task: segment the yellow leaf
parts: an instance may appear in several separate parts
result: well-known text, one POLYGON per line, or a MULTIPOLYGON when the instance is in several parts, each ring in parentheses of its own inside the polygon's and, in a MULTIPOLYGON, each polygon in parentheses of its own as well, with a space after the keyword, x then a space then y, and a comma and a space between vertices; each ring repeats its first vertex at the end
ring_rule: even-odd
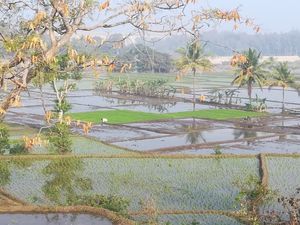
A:
POLYGON ((109 7, 110 3, 110 1, 108 0, 100 4, 99 9, 99 10, 103 10, 109 7))

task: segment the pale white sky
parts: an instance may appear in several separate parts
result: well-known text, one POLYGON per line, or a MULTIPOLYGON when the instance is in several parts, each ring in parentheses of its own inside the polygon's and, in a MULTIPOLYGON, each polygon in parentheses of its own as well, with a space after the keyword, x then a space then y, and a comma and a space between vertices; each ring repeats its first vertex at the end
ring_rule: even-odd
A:
POLYGON ((217 7, 225 9, 231 9, 240 6, 240 10, 242 15, 253 18, 261 26, 264 33, 277 32, 287 32, 291 30, 300 30, 300 0, 197 0, 202 1, 205 5, 213 7, 217 7))
MULTIPOLYGON (((196 5, 190 6, 194 9, 198 10, 202 8, 212 8, 217 7, 217 8, 230 10, 238 7, 240 12, 243 17, 254 19, 255 23, 261 27, 261 33, 271 33, 275 32, 280 33, 288 32, 292 30, 300 30, 300 0, 197 0, 196 5)), ((226 23, 225 25, 214 27, 210 27, 211 29, 215 29, 220 31, 224 30, 228 31, 241 32, 246 32, 252 34, 256 33, 248 27, 244 27, 242 26, 236 31, 233 30, 233 24, 226 23)), ((129 30, 127 26, 123 26, 111 30, 110 33, 116 32, 125 33, 129 30)), ((93 31, 93 35, 105 36, 102 30, 93 31)), ((124 0, 113 0, 114 4, 120 4, 124 0)))

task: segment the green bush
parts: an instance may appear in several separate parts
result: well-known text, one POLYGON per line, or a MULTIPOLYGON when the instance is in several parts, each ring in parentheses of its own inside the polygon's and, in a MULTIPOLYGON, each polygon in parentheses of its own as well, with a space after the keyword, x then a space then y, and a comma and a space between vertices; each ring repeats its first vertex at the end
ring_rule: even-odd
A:
POLYGON ((12 155, 17 155, 28 154, 28 150, 25 147, 24 143, 22 141, 21 143, 17 143, 11 146, 9 152, 12 155))
POLYGON ((9 150, 10 146, 9 141, 9 135, 8 130, 6 126, 2 124, 0 124, 0 154, 4 154, 5 152, 9 150))
POLYGON ((131 80, 123 78, 120 78, 116 80, 109 78, 108 79, 100 81, 96 84, 95 89, 94 89, 96 93, 101 94, 111 93, 114 87, 119 92, 121 93, 141 96, 154 97, 173 97, 176 92, 176 88, 167 84, 168 81, 164 79, 151 80, 145 81, 137 79, 131 80))
POLYGON ((50 147, 51 150, 57 153, 62 154, 72 152, 72 148, 71 133, 70 129, 68 125, 64 123, 56 123, 50 130, 48 136, 49 143, 50 147))
POLYGON ((64 114, 72 109, 72 108, 71 104, 66 101, 68 100, 63 99, 59 104, 58 100, 55 100, 55 111, 58 113, 62 111, 63 113, 64 114))
POLYGON ((116 212, 122 215, 127 215, 127 210, 129 205, 129 201, 126 199, 121 197, 115 196, 95 195, 90 195, 86 196, 75 196, 77 197, 71 200, 70 198, 68 204, 71 205, 84 205, 93 207, 104 208, 114 212, 116 212))
POLYGON ((220 145, 217 145, 217 147, 216 145, 214 149, 215 155, 221 155, 222 154, 221 150, 221 146, 220 145))

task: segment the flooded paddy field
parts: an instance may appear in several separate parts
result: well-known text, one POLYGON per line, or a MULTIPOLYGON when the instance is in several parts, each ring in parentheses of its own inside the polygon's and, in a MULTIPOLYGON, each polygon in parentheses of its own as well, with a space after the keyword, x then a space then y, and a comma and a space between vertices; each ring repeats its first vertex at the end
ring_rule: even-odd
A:
MULTIPOLYGON (((246 182, 248 178, 253 176, 261 179, 259 159, 254 156, 232 157, 220 158, 159 158, 155 157, 147 158, 79 158, 43 159, 35 160, 29 159, 0 160, 1 176, 0 188, 11 194, 17 198, 30 204, 43 206, 47 205, 58 206, 65 204, 66 199, 62 197, 71 194, 93 194, 121 196, 129 201, 129 218, 141 222, 151 220, 151 215, 143 215, 143 204, 155 204, 155 208, 160 212, 157 218, 160 225, 171 221, 173 225, 196 221, 208 224, 215 224, 223 220, 222 224, 241 224, 233 217, 222 213, 235 212, 240 209, 236 201, 240 189, 237 182, 246 182), (79 184, 83 181, 88 181, 92 185, 84 186, 79 184)), ((268 175, 268 185, 270 189, 276 191, 279 196, 292 196, 299 184, 298 176, 300 157, 292 156, 266 156, 268 175)), ((20 215, 13 217, 17 221, 28 216, 28 221, 37 221, 43 224, 46 215, 20 215)), ((266 205, 262 206, 260 210, 280 209, 276 198, 266 205)), ((63 221, 67 225, 73 215, 63 215, 59 214, 54 221, 58 222, 63 221)), ((95 217, 87 216, 88 221, 106 224, 107 220, 95 217)), ((87 215, 78 215, 78 218, 74 218, 73 225, 87 215)), ((0 215, 7 221, 6 214, 0 215)))
MULTIPOLYGON (((268 112, 259 117, 221 120, 192 118, 170 119, 114 124, 101 122, 101 111, 112 110, 129 110, 159 114, 193 111, 192 92, 181 93, 177 91, 175 98, 166 99, 116 94, 97 96, 92 89, 81 89, 70 93, 68 100, 72 106, 70 113, 99 111, 99 122, 95 122, 87 135, 74 120, 71 124, 72 153, 66 154, 59 158, 47 145, 35 146, 24 158, 16 159, 0 159, 0 210, 1 208, 1 189, 21 201, 34 206, 65 206, 73 196, 117 196, 129 201, 127 217, 142 224, 146 221, 151 220, 152 216, 143 214, 145 209, 153 208, 161 213, 156 216, 157 225, 173 224, 209 224, 242 225, 233 215, 224 215, 224 212, 236 212, 241 209, 236 200, 242 189, 236 183, 247 182, 248 177, 255 177, 263 181, 261 170, 261 157, 265 157, 269 175, 268 180, 270 189, 278 191, 278 195, 292 196, 299 183, 295 177, 298 170, 300 147, 300 117, 296 114, 281 113, 280 90, 263 90, 255 89, 254 93, 261 98, 268 95, 274 96, 267 102, 268 112), (268 156, 268 154, 288 154, 293 157, 268 156), (288 191, 282 183, 290 185, 288 191)), ((45 111, 53 110, 55 97, 49 88, 44 94, 43 103, 38 91, 23 95, 22 107, 10 109, 5 119, 9 127, 9 133, 13 141, 21 139, 25 136, 34 137, 42 127, 48 127, 44 117, 45 111)), ((83 223, 108 225, 113 223, 103 217, 95 217, 84 214, 61 214, 0 214, 0 221, 17 224, 25 220, 33 224, 49 225, 53 224, 74 225, 83 223)), ((197 86, 197 96, 208 95, 212 87, 223 87, 221 82, 209 81, 204 85, 197 86)), ((196 110, 225 109, 231 107, 223 104, 198 103, 194 106, 196 110)), ((285 107, 289 109, 298 109, 298 96, 292 91, 287 91, 288 101, 285 107)), ((271 209, 281 210, 280 205, 273 201, 268 205, 261 206, 262 212, 271 209)), ((240 90, 240 100, 236 108, 242 107, 247 101, 246 90, 240 90)), ((190 88, 188 83, 181 83, 181 87, 190 88)), ((14 201, 4 198, 4 204, 14 201)), ((43 129, 41 136, 47 135, 43 129)))
MULTIPOLYGON (((300 152, 297 146, 300 133, 299 125, 300 118, 296 115, 283 116, 270 114, 269 116, 258 118, 253 118, 249 121, 241 119, 230 121, 216 121, 201 119, 185 118, 187 119, 175 119, 167 121, 142 122, 116 125, 105 124, 101 124, 101 113, 99 113, 99 124, 95 123, 88 136, 108 144, 114 145, 118 148, 123 148, 141 152, 169 152, 187 153, 200 154, 213 153, 216 147, 220 146, 224 153, 237 154, 243 154, 247 152, 250 154, 265 153, 275 153, 300 152), (290 148, 286 149, 287 143, 291 143, 290 148), (204 151, 200 149, 206 149, 209 151, 204 151), (284 136, 286 140, 282 140, 284 136)), ((129 109, 133 108, 137 111, 151 111, 145 102, 141 105, 135 101, 123 100, 97 96, 78 97, 79 93, 74 93, 70 98, 73 104, 70 112, 87 112, 97 110, 108 110, 129 109)), ((26 99, 21 108, 12 108, 5 118, 7 122, 33 127, 38 129, 47 125, 44 121, 44 108, 40 105, 36 106, 38 100, 35 99, 27 105, 26 99)), ((169 111, 174 112, 181 110, 185 110, 189 111, 193 104, 186 102, 174 102, 170 107, 169 111)), ((88 145, 85 149, 80 151, 74 151, 76 154, 80 152, 89 153, 99 153, 104 152, 88 145)), ((72 131, 83 136, 83 129, 73 126, 72 131)), ((196 104, 196 109, 199 109, 204 105, 196 104)), ((20 133, 19 137, 26 134, 26 132, 20 133)), ((28 129, 29 134, 31 136, 33 132, 28 129)), ((33 93, 32 95, 38 95, 38 93, 33 93)), ((46 104, 47 108, 51 106, 46 104)), ((48 104, 52 102, 48 100, 48 104)))
POLYGON ((46 205, 64 205, 66 200, 63 196, 68 196, 68 193, 114 195, 124 197, 130 201, 129 211, 139 211, 142 207, 141 203, 153 199, 158 209, 171 210, 195 210, 200 209, 213 210, 236 210, 234 202, 239 190, 233 183, 250 175, 258 176, 258 162, 256 158, 235 159, 231 158, 218 160, 214 159, 169 159, 151 158, 147 159, 121 158, 104 159, 98 158, 71 158, 69 159, 43 160, 7 161, 0 161, 2 170, 1 188, 18 198, 31 204, 46 205), (89 181, 91 185, 85 186, 80 185, 83 180, 89 181))

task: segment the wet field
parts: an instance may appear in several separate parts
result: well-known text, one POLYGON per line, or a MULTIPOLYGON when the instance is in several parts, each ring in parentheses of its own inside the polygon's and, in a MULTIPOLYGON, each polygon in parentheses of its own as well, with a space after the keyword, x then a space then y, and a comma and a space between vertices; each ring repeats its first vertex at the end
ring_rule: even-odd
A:
MULTIPOLYGON (((282 153, 299 153, 300 151, 297 146, 300 144, 300 120, 298 115, 291 114, 283 116, 277 113, 269 112, 268 116, 260 119, 254 118, 248 121, 242 119, 229 121, 217 121, 187 118, 188 119, 175 119, 167 121, 158 121, 126 124, 118 125, 100 124, 101 116, 99 112, 99 124, 94 124, 88 136, 105 144, 109 144, 117 148, 132 150, 143 153, 156 153, 173 154, 177 153, 192 154, 213 154, 216 148, 220 149, 222 153, 237 154, 282 153)), ((151 112, 158 113, 188 111, 192 111, 192 104, 188 99, 183 99, 179 97, 175 99, 164 99, 144 98, 143 102, 140 98, 133 96, 120 96, 115 94, 110 97, 103 97, 95 95, 92 90, 80 90, 72 92, 68 98, 72 106, 71 112, 80 112, 124 109, 145 112, 151 112)), ((39 128, 46 125, 43 118, 44 112, 38 91, 31 91, 30 96, 26 93, 23 94, 22 102, 23 106, 19 108, 12 108, 7 115, 6 122, 22 125, 26 125, 23 132, 21 127, 15 134, 19 137, 25 134, 34 134, 33 128, 39 128)), ((82 146, 82 151, 77 147, 75 153, 102 153, 103 151, 98 151, 88 145, 88 139, 86 142, 77 137, 76 146, 82 146)), ((291 109, 296 109, 300 103, 296 92, 291 91, 286 93, 291 104, 287 104, 286 109, 291 105, 291 109)), ((44 94, 44 102, 47 110, 53 109, 54 94, 50 91, 44 94)), ((223 106, 219 106, 198 103, 195 110, 219 108, 223 106)), ((268 104, 272 107, 271 111, 281 111, 281 103, 269 102, 268 104)), ((281 90, 271 90, 270 98, 276 99, 280 94, 281 90)), ((82 130, 74 126, 73 132, 82 135, 82 130)), ((260 95, 265 96, 264 91, 260 95)), ((256 90, 258 94, 261 90, 256 90)))
MULTIPOLYGON (((267 90, 254 89, 254 94, 262 98, 268 97, 268 114, 258 118, 245 118, 221 121, 191 118, 121 124, 100 124, 101 115, 99 111, 99 123, 94 124, 88 135, 84 135, 82 129, 72 124, 72 154, 77 156, 67 155, 58 160, 46 146, 36 146, 30 153, 42 158, 36 160, 26 159, 22 162, 1 160, 0 165, 4 178, 0 187, 19 199, 34 205, 65 205, 63 197, 57 203, 51 197, 48 186, 52 184, 57 184, 55 191, 63 196, 74 188, 80 194, 88 193, 121 196, 130 200, 130 219, 143 222, 147 217, 133 214, 142 210, 141 202, 146 202, 151 199, 155 202, 157 209, 167 211, 156 217, 160 225, 169 222, 173 224, 190 224, 194 221, 210 225, 218 224, 231 225, 240 223, 232 218, 223 215, 189 214, 189 210, 238 210, 235 199, 240 190, 233 184, 238 180, 245 180, 250 175, 260 177, 260 164, 257 155, 263 153, 291 154, 296 153, 300 154, 300 116, 296 113, 282 114, 281 89, 267 90), (81 179, 90 181, 91 187, 80 189, 81 179), (213 157, 218 154, 233 155, 222 158, 213 157), (183 210, 182 214, 171 214, 172 210, 183 210), (45 168, 51 168, 52 173, 47 173, 45 168)), ((97 96, 89 86, 94 80, 83 81, 81 89, 70 93, 68 99, 72 106, 71 112, 82 112, 125 109, 143 112, 162 113, 192 111, 191 92, 182 93, 178 91, 175 98, 165 99, 121 95, 117 93, 103 96, 97 96)), ((41 98, 38 89, 22 94, 22 107, 10 109, 5 119, 9 126, 10 135, 14 139, 19 139, 25 136, 34 136, 40 128, 46 126, 41 98)), ((66 225, 93 224, 108 225, 112 224, 108 219, 82 214, 61 214, 0 214, 0 224, 15 225, 66 225)), ((291 194, 298 186, 299 158, 291 156, 284 158, 267 156, 266 160, 270 171, 270 186, 280 190, 280 194, 291 194), (285 183, 289 184, 287 189, 285 183)), ((197 96, 204 94, 208 95, 213 88, 227 88, 228 77, 223 80, 218 77, 219 81, 201 79, 201 85, 197 85, 197 96)), ((297 92, 288 89, 286 93, 286 109, 296 112, 300 107, 300 99, 297 92)), ((50 88, 45 88, 44 107, 48 110, 53 110, 55 97, 50 88)), ((222 108, 228 108, 223 104, 196 103, 196 110, 222 108)), ((246 91, 242 89, 239 93, 237 108, 243 106, 247 101, 246 91)), ((180 82, 180 87, 190 87, 190 82, 180 82)))

